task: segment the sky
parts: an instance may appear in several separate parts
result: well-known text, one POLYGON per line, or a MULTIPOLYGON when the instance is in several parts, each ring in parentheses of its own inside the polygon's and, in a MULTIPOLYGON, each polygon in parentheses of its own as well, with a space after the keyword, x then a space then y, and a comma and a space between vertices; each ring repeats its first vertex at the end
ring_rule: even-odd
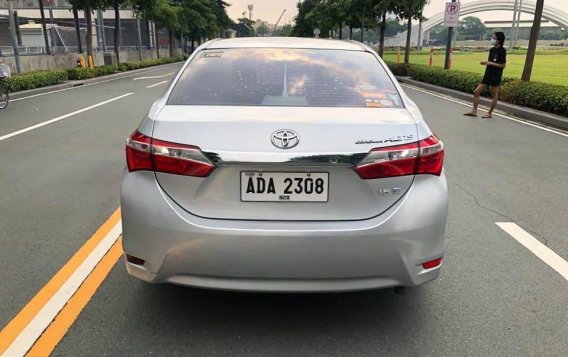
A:
POLYGON ((254 5, 253 14, 253 20, 260 19, 267 21, 272 24, 275 24, 283 10, 286 9, 286 12, 281 21, 282 25, 288 21, 292 22, 297 13, 297 4, 298 0, 224 0, 232 5, 228 9, 228 13, 231 18, 236 19, 242 16, 242 12, 247 12, 246 18, 248 15, 247 5, 250 4, 254 5))
MULTIPOLYGON (((297 4, 298 0, 225 0, 233 6, 228 8, 229 16, 234 19, 242 17, 242 12, 246 11, 248 16, 247 4, 254 4, 253 15, 253 20, 260 19, 267 21, 273 25, 285 8, 286 12, 281 21, 281 25, 292 21, 297 12, 297 4)), ((483 20, 505 20, 512 19, 512 12, 494 11, 496 12, 483 12, 476 15, 483 20)), ((443 10, 445 5, 446 0, 431 0, 429 5, 425 9, 425 17, 431 16, 443 10)), ((568 13, 568 0, 545 0, 545 6, 555 7, 563 11, 568 13)), ((523 14, 521 20, 532 20, 532 15, 523 14)), ((466 3, 480 0, 461 0, 462 3, 466 3)))

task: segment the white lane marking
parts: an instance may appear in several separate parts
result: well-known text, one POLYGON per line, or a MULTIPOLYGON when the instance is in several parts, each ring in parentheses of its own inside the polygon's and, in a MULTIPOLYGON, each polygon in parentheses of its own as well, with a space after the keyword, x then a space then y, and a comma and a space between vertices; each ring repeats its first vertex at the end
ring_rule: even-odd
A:
POLYGON ((496 225, 506 232, 526 248, 561 275, 568 281, 568 262, 562 258, 553 251, 516 224, 511 222, 496 222, 496 225))
POLYGON ((173 74, 175 72, 171 72, 163 75, 155 76, 138 77, 132 79, 135 81, 140 80, 150 79, 153 79, 162 78, 173 74))
MULTIPOLYGON (((564 132, 555 130, 548 127, 543 126, 522 120, 506 115, 495 112, 493 112, 493 115, 499 116, 506 119, 513 121, 536 128, 542 130, 560 135, 568 138, 568 134, 564 132)), ((470 103, 448 97, 448 96, 441 95, 434 92, 410 85, 401 83, 401 85, 417 91, 421 92, 443 99, 468 107, 473 107, 470 103)))
POLYGON ((134 94, 132 92, 95 104, 90 106, 55 118, 31 126, 2 136, 0 136, 0 142, 7 139, 36 129, 53 123, 70 117, 84 112, 98 107, 134 94))
POLYGON ((24 356, 30 349, 75 293, 85 280, 114 244, 122 232, 122 228, 121 219, 117 223, 98 245, 90 254, 46 304, 30 322, 1 356, 24 356))
MULTIPOLYGON (((78 89, 94 85, 100 84, 131 77, 138 75, 141 73, 148 73, 158 71, 164 69, 163 67, 159 68, 150 69, 146 71, 142 71, 137 73, 118 77, 100 81, 93 83, 84 84, 79 86, 51 91, 28 96, 15 99, 10 99, 10 102, 14 102, 18 101, 37 97, 55 93, 71 90, 78 89)), ((165 65, 166 66, 171 66, 179 63, 174 63, 165 65)))
POLYGON ((159 82, 145 87, 147 88, 151 88, 155 87, 159 85, 161 85, 168 82, 169 81, 161 81, 163 82, 159 82))

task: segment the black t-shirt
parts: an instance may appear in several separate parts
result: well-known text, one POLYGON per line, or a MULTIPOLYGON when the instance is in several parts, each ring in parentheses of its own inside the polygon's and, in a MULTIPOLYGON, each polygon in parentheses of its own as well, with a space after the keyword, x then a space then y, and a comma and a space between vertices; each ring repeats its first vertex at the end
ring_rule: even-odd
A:
MULTIPOLYGON (((506 64, 506 48, 502 47, 492 47, 490 50, 488 60, 490 62, 501 64, 506 64)), ((501 79, 503 71, 503 68, 499 68, 494 66, 486 66, 485 77, 493 79, 501 79)))

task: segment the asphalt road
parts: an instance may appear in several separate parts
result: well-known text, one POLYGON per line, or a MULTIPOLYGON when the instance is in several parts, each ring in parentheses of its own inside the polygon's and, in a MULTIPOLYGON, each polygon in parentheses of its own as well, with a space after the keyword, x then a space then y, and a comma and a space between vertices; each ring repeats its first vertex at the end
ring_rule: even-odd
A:
MULTIPOLYGON (((401 356, 565 356, 568 349, 568 281, 494 223, 514 222, 567 261, 568 255, 568 137, 499 117, 492 120, 462 117, 467 106, 407 87, 406 92, 417 102, 431 127, 446 144, 446 172, 449 180, 450 206, 445 263, 439 279, 398 297, 390 290, 335 294, 262 294, 217 292, 164 285, 148 285, 128 277, 120 259, 53 353, 59 356, 223 355, 324 356, 390 355, 401 356)), ((135 80, 131 77, 11 102, 7 110, 0 113, 0 326, 5 326, 52 277, 119 206, 120 177, 124 166, 124 139, 132 132, 166 84, 145 88, 170 78, 178 64, 135 76, 160 77, 135 80), (127 94, 131 94, 39 128, 2 140, 6 134, 127 94)))

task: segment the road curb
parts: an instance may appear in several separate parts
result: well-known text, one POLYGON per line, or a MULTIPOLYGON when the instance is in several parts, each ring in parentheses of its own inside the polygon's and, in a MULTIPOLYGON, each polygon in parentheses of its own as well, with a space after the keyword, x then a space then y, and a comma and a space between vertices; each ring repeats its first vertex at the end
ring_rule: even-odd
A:
MULTIPOLYGON (((565 130, 568 130, 568 118, 553 114, 515 105, 500 101, 497 105, 496 109, 523 119, 538 122, 565 130)), ((463 92, 426 83, 415 80, 409 77, 397 76, 397 80, 402 83, 404 83, 450 96, 463 100, 472 101, 474 95, 463 92)), ((481 97, 481 104, 489 106, 492 101, 488 98, 481 97)))
POLYGON ((169 66, 179 65, 184 62, 179 62, 171 63, 149 67, 123 72, 82 80, 68 80, 63 83, 55 85, 10 93, 10 99, 17 99, 46 93, 80 86, 88 84, 92 84, 106 81, 134 76, 138 74, 163 68, 167 68, 169 66))

